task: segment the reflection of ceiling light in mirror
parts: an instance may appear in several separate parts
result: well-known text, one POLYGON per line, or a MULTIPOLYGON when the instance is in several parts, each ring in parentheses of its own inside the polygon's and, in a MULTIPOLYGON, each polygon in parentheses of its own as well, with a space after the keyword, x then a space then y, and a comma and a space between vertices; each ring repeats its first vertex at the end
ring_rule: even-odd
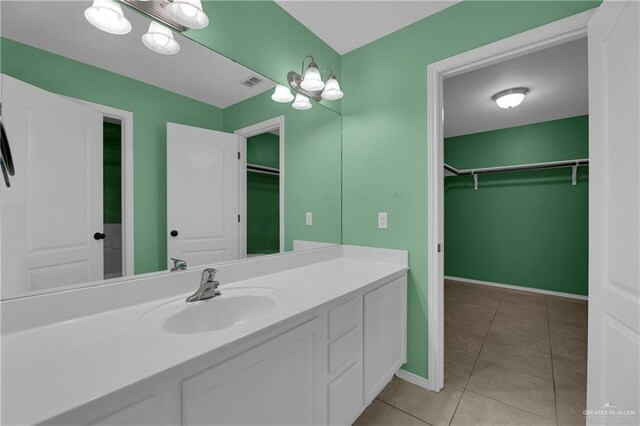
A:
POLYGON ((131 24, 126 18, 123 13, 121 6, 113 0, 94 0, 92 6, 86 9, 84 14, 87 20, 96 27, 108 33, 120 35, 129 33, 131 30, 131 24))
POLYGON ((292 101, 294 97, 290 90, 286 87, 278 84, 275 89, 271 97, 274 101, 282 103, 286 103, 292 101))
POLYGON ((167 7, 169 14, 177 21, 181 24, 194 29, 198 29, 206 27, 209 23, 209 19, 203 10, 201 0, 173 0, 167 7))
POLYGON ((298 93, 299 94, 296 94, 295 100, 292 105, 293 108, 299 110, 307 110, 313 107, 312 106, 312 105, 307 97, 303 95, 298 93))
POLYGON ((152 20, 147 33, 142 36, 142 40, 144 45, 151 50, 157 53, 168 55, 176 54, 180 49, 178 42, 174 39, 172 31, 168 28, 152 20))
POLYGON ((335 76, 331 75, 327 81, 324 90, 321 95, 323 99, 328 100, 337 100, 343 97, 343 93, 340 89, 339 84, 335 76))
POLYGON ((315 91, 322 90, 325 86, 322 80, 320 72, 315 62, 311 62, 304 74, 304 77, 300 85, 303 89, 310 91, 315 91))
POLYGON ((502 91, 495 94, 492 98, 500 108, 507 109, 513 108, 521 104, 529 90, 526 88, 521 87, 519 88, 514 88, 502 91))

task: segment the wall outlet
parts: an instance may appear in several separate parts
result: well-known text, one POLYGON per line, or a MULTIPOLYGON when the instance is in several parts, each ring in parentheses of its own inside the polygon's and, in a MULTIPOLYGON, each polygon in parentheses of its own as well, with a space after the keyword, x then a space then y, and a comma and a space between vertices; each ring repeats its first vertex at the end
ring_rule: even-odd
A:
POLYGON ((387 216, 387 212, 379 212, 378 215, 378 229, 387 229, 388 223, 387 216))
POLYGON ((305 221, 306 225, 311 226, 313 223, 313 219, 312 212, 306 212, 305 219, 305 221))

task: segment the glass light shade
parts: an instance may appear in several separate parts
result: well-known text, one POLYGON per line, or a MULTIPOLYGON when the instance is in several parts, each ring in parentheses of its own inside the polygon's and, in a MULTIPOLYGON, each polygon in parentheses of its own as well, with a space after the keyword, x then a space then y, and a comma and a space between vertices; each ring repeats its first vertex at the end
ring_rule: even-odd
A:
POLYGON ((290 102, 294 99, 293 95, 287 87, 277 84, 275 90, 271 97, 274 101, 282 103, 286 103, 290 102))
POLYGON ((330 77, 325 86, 324 90, 321 95, 323 99, 328 100, 337 100, 342 98, 344 94, 340 89, 339 83, 334 77, 330 77))
POLYGON ((203 10, 201 0, 175 0, 167 6, 168 12, 176 21, 185 26, 190 28, 199 29, 206 27, 209 23, 209 19, 203 10))
POLYGON ((513 108, 519 105, 524 101, 525 97, 529 90, 525 88, 515 88, 513 89, 509 89, 495 94, 492 98, 500 108, 507 109, 513 108))
POLYGON ((312 106, 312 105, 307 97, 303 95, 298 93, 299 94, 296 94, 295 100, 292 105, 293 108, 299 110, 307 110, 313 107, 312 106))
POLYGON ((94 0, 92 6, 86 9, 84 13, 87 20, 95 27, 109 33, 120 35, 129 33, 131 30, 131 24, 126 18, 123 13, 121 6, 113 0, 94 0))
POLYGON ((307 69, 304 74, 303 80, 301 81, 300 86, 304 89, 308 91, 318 91, 323 89, 325 85, 322 80, 321 75, 319 70, 315 64, 311 64, 307 69))
POLYGON ((142 41, 145 46, 154 52, 167 55, 175 54, 179 52, 180 48, 179 44, 174 38, 172 31, 168 28, 152 20, 147 33, 142 36, 142 41))

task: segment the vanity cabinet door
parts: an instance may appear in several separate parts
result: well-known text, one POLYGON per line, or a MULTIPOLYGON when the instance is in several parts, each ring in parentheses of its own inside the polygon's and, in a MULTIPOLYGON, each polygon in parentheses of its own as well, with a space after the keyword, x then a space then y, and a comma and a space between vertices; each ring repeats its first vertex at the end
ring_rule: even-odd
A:
POLYGON ((405 275, 364 295, 364 391, 366 405, 370 404, 398 370, 406 361, 406 291, 407 279, 405 275))
POLYGON ((323 338, 321 323, 317 318, 275 337, 232 358, 183 381, 182 386, 182 413, 184 425, 310 425, 322 423, 319 415, 322 404, 323 370, 325 364, 322 348, 323 338))

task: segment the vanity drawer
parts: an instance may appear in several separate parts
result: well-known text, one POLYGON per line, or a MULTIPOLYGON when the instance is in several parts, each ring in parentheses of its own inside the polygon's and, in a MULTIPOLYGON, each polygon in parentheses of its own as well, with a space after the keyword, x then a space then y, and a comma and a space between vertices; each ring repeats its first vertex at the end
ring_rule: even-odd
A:
POLYGON ((332 341, 351 329, 362 323, 362 297, 355 297, 333 308, 329 312, 329 328, 328 332, 329 340, 332 341))
POLYGON ((362 365, 359 360, 351 365, 340 375, 328 385, 327 391, 328 415, 327 417, 329 425, 349 425, 353 423, 361 412, 363 408, 362 390, 362 365))
POLYGON ((328 369, 330 375, 334 375, 335 371, 349 361, 356 359, 360 360, 360 356, 362 345, 362 330, 360 326, 354 328, 333 342, 329 344, 328 355, 328 369))

